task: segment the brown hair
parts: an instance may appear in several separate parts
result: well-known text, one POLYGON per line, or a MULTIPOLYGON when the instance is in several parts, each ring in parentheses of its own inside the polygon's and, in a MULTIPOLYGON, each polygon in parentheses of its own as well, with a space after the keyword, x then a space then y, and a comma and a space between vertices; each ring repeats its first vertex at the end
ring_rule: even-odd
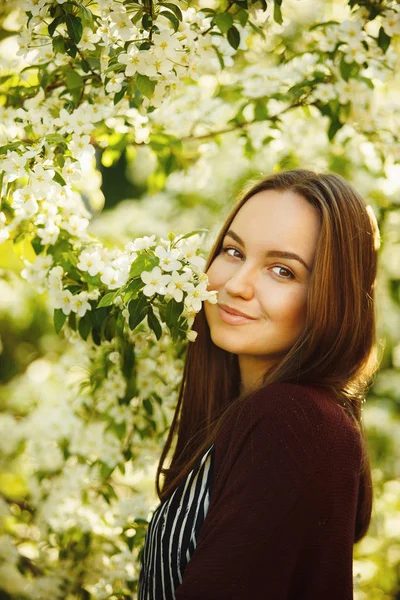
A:
MULTIPOLYGON (((236 214, 247 200, 257 193, 266 190, 291 191, 305 198, 318 210, 321 221, 321 229, 307 295, 307 322, 303 331, 285 356, 266 373, 260 386, 252 394, 274 382, 287 382, 323 386, 353 420, 360 433, 363 451, 355 532, 355 543, 366 535, 371 519, 373 493, 370 462, 362 418, 362 405, 377 367, 376 348, 374 290, 377 266, 378 229, 375 218, 360 196, 341 176, 332 173, 320 174, 307 170, 295 169, 270 175, 253 186, 231 210, 211 250, 206 266, 206 271, 220 251, 223 239, 236 214)), ((237 356, 218 347, 212 342, 203 308, 196 316, 192 329, 198 332, 197 340, 187 346, 182 383, 175 412, 157 470, 156 489, 161 500, 165 500, 180 483, 215 439, 218 431, 224 421, 246 396, 240 393, 240 375, 237 356), (162 468, 171 447, 176 433, 176 443, 169 468, 162 468), (160 475, 165 475, 162 491, 160 487, 160 475)))

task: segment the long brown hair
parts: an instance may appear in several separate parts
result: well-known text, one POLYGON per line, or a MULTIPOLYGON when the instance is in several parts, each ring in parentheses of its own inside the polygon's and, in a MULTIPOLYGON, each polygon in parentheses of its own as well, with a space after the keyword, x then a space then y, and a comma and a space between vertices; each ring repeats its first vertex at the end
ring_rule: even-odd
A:
MULTIPOLYGON (((236 214, 247 200, 257 193, 266 190, 291 191, 303 197, 319 211, 321 228, 308 290, 306 327, 286 355, 266 373, 260 386, 252 394, 272 383, 287 382, 324 386, 338 404, 353 420, 360 433, 363 450, 355 531, 355 543, 366 535, 371 519, 373 493, 370 461, 362 418, 362 404, 377 368, 374 291, 377 267, 378 228, 372 211, 368 210, 362 198, 341 176, 332 173, 320 174, 307 170, 295 169, 271 175, 257 183, 238 201, 229 214, 211 250, 206 266, 206 271, 220 251, 223 239, 236 214)), ((187 345, 182 383, 174 416, 157 470, 156 487, 160 499, 165 500, 187 475, 200 457, 215 440, 218 431, 225 419, 248 395, 240 394, 240 374, 237 356, 218 347, 212 342, 203 307, 195 318, 193 329, 198 332, 196 341, 187 345), (162 467, 175 439, 176 443, 169 468, 162 467), (164 480, 162 490, 159 482, 163 474, 164 480)))

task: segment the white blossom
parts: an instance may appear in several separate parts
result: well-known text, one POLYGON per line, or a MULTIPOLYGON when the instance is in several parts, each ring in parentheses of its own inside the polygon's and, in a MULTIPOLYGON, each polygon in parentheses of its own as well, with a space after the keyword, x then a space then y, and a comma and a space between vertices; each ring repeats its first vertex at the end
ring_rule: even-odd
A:
POLYGON ((109 31, 111 35, 117 39, 121 39, 126 42, 131 40, 136 37, 137 32, 137 28, 133 25, 131 19, 130 21, 129 15, 122 11, 122 4, 120 10, 115 10, 110 13, 109 17, 111 22, 109 31))
POLYGON ((17 179, 26 175, 25 165, 27 161, 26 156, 20 155, 15 151, 8 151, 6 157, 0 160, 0 171, 5 171, 5 176, 4 178, 6 182, 11 182, 17 179))
POLYGON ((318 100, 324 103, 328 102, 332 99, 336 97, 337 92, 333 84, 320 84, 313 90, 312 95, 313 99, 318 100))
POLYGON ((53 262, 52 255, 40 255, 31 263, 30 261, 24 260, 25 267, 21 270, 21 276, 25 279, 30 283, 41 286, 53 262))
POLYGON ((116 289, 126 283, 127 278, 127 274, 120 271, 109 266, 105 266, 100 272, 100 278, 103 283, 111 290, 116 289))
POLYGON ((382 21, 382 26, 386 34, 391 37, 394 35, 400 35, 400 14, 399 7, 396 7, 396 10, 389 10, 385 11, 382 21))
POLYGON ((38 212, 39 206, 36 193, 32 186, 26 186, 25 187, 16 189, 13 193, 12 198, 12 204, 20 218, 22 220, 30 218, 38 212))
POLYGON ((141 276, 142 281, 146 284, 143 290, 143 294, 147 296, 152 296, 156 293, 163 295, 167 292, 166 287, 171 280, 171 275, 167 274, 162 274, 161 270, 158 266, 149 271, 142 271, 141 276))
POLYGON ((109 80, 106 85, 106 89, 107 93, 115 93, 119 92, 122 88, 122 84, 124 80, 124 75, 120 74, 111 74, 109 80))
POLYGON ((129 243, 129 252, 135 252, 137 251, 149 249, 156 245, 155 239, 155 235, 150 235, 152 236, 145 236, 140 238, 136 238, 134 241, 129 243))
POLYGON ((193 342, 195 341, 198 335, 198 332, 191 330, 187 332, 186 337, 188 341, 193 342))
POLYGON ((62 227, 72 235, 80 237, 85 233, 89 224, 89 220, 85 218, 80 217, 76 215, 72 215, 68 220, 63 222, 62 227))
POLYGON ((45 227, 37 229, 37 234, 41 239, 43 245, 54 245, 56 242, 60 233, 60 228, 52 221, 48 221, 45 227))
POLYGON ((65 315, 69 315, 72 310, 72 306, 75 306, 73 299, 73 296, 70 290, 63 289, 59 291, 55 291, 53 295, 53 301, 55 309, 61 309, 65 315))
POLYGON ((98 33, 93 32, 92 28, 86 27, 83 28, 82 36, 79 43, 80 49, 83 51, 91 51, 95 50, 95 45, 100 41, 101 37, 98 33))
POLYGON ((366 51, 362 44, 355 45, 351 45, 346 44, 346 45, 340 47, 343 52, 343 57, 345 62, 349 63, 356 62, 360 64, 364 63, 367 59, 366 51))
POLYGON ((51 294, 62 290, 63 288, 62 280, 64 273, 63 268, 59 265, 58 265, 49 270, 47 278, 48 282, 48 288, 51 294))
POLYGON ((73 161, 68 157, 65 161, 64 165, 62 169, 62 175, 67 184, 79 183, 82 178, 82 173, 80 163, 76 161, 73 161))
POLYGON ((341 41, 345 42, 351 47, 354 45, 358 46, 361 41, 365 38, 365 33, 362 28, 363 25, 361 21, 344 20, 340 24, 338 28, 338 35, 341 41))
POLYGON ((190 290, 191 288, 191 284, 187 285, 193 274, 189 271, 185 271, 182 273, 175 271, 171 272, 171 279, 167 286, 167 293, 171 295, 177 302, 181 302, 183 298, 183 291, 190 290))
POLYGON ((42 164, 36 164, 30 172, 31 185, 33 192, 41 193, 47 190, 48 186, 53 183, 53 178, 55 173, 54 169, 48 168, 46 170, 42 164))
POLYGON ((103 270, 105 266, 101 256, 100 252, 93 250, 84 250, 79 257, 79 261, 77 265, 80 270, 88 272, 91 277, 96 276, 99 272, 103 270))
POLYGON ((181 269, 182 263, 178 260, 181 256, 181 251, 177 248, 167 250, 161 246, 157 246, 154 251, 156 256, 160 259, 159 265, 163 270, 168 272, 181 269))
POLYGON ((87 293, 83 291, 77 294, 73 295, 70 301, 71 310, 76 313, 81 317, 85 315, 88 310, 91 310, 92 307, 88 301, 88 297, 87 293))
POLYGON ((80 159, 85 155, 93 155, 95 151, 93 147, 90 143, 90 135, 81 135, 78 133, 72 134, 72 139, 69 144, 69 148, 75 158, 80 159))

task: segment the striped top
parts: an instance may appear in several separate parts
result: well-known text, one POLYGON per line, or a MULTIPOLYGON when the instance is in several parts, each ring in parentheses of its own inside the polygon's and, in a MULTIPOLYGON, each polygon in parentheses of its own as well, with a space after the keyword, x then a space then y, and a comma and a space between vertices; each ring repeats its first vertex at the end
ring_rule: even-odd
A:
POLYGON ((181 584, 185 568, 195 550, 199 532, 208 511, 213 480, 214 443, 207 451, 187 477, 175 490, 171 496, 157 507, 150 522, 147 532, 142 555, 142 566, 139 578, 138 600, 175 600, 175 590, 181 584))

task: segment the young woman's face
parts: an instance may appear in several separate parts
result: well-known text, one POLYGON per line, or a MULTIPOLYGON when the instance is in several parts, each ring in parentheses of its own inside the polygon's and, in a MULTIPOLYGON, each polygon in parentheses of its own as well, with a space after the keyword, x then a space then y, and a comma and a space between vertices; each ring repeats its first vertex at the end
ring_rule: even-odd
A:
POLYGON ((255 194, 240 208, 223 240, 221 250, 208 269, 209 290, 218 290, 218 305, 205 302, 204 307, 212 341, 219 347, 244 359, 247 365, 252 359, 259 365, 267 367, 272 364, 292 346, 305 326, 307 290, 320 228, 319 215, 316 208, 296 193, 267 190, 255 194), (231 315, 224 308, 242 312, 250 318, 231 315))

